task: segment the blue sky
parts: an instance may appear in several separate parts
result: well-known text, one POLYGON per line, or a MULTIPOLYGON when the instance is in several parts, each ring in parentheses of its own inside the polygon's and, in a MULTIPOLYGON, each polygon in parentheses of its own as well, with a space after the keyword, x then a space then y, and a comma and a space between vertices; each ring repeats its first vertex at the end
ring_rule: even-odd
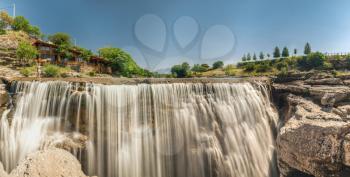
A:
POLYGON ((168 69, 170 65, 186 61, 193 63, 211 63, 219 58, 227 63, 236 63, 244 53, 261 51, 271 53, 275 46, 287 47, 291 50, 295 48, 301 53, 306 42, 310 42, 313 49, 325 52, 346 52, 350 50, 350 10, 350 1, 344 0, 239 0, 93 0, 0 0, 0 7, 6 7, 16 2, 16 14, 26 16, 32 23, 40 27, 44 33, 49 34, 57 32, 67 32, 76 40, 77 44, 95 51, 99 48, 106 46, 111 46, 123 48, 132 54, 132 55, 141 66, 156 70, 168 69))

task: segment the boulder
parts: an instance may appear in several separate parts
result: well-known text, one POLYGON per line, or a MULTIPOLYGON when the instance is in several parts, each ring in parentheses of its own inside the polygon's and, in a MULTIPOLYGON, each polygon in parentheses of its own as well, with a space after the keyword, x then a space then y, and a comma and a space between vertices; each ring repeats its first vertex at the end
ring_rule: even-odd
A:
POLYGON ((10 173, 10 177, 86 177, 86 175, 82 172, 80 163, 73 155, 66 151, 61 149, 52 148, 45 150, 36 152, 29 155, 27 157, 24 161, 20 162, 19 166, 10 173))
POLYGON ((321 107, 310 100, 290 94, 286 98, 288 105, 284 126, 281 128, 276 140, 278 163, 282 177, 295 176, 292 174, 300 174, 298 176, 306 176, 311 175, 317 177, 340 177, 344 172, 345 166, 349 166, 350 162, 350 135, 350 122, 342 116, 331 110, 334 108, 327 108, 321 107))

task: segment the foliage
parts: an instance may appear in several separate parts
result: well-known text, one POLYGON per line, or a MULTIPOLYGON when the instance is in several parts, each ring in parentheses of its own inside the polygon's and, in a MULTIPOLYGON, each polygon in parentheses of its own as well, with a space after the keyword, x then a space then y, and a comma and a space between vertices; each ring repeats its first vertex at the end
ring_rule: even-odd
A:
POLYGON ((247 59, 246 55, 243 55, 242 60, 244 63, 247 59))
POLYGON ((251 60, 251 56, 249 52, 247 55, 247 61, 250 61, 251 60))
POLYGON ((263 60, 265 57, 263 52, 260 52, 259 57, 260 60, 263 60))
POLYGON ((264 63, 257 64, 255 67, 256 72, 262 73, 263 72, 267 72, 272 70, 272 67, 266 62, 262 62, 264 63))
POLYGON ((17 58, 21 60, 21 62, 25 62, 26 64, 30 62, 32 60, 36 58, 39 52, 38 51, 35 47, 30 44, 26 42, 20 42, 16 51, 16 54, 17 58))
POLYGON ((45 65, 43 69, 44 76, 47 77, 58 77, 60 74, 60 67, 57 67, 59 66, 48 64, 50 65, 45 65))
POLYGON ((223 68, 224 64, 223 61, 217 61, 213 63, 213 69, 223 68))
POLYGON ((237 69, 234 65, 230 64, 228 65, 224 68, 224 70, 226 75, 231 76, 235 76, 237 74, 236 72, 236 68, 237 69))
POLYGON ((297 49, 294 49, 294 55, 297 55, 297 49))
POLYGON ((284 47, 282 51, 282 57, 289 57, 289 51, 287 47, 284 47))
POLYGON ((210 66, 207 64, 201 64, 201 66, 207 70, 209 70, 210 66))
POLYGON ((29 27, 26 32, 30 35, 31 35, 38 38, 42 38, 43 34, 41 32, 39 27, 35 26, 29 26, 29 27))
POLYGON ((81 57, 83 60, 88 61, 90 60, 93 55, 93 52, 90 50, 84 48, 78 47, 76 47, 74 48, 80 52, 80 56, 78 57, 81 57))
POLYGON ((3 24, 4 24, 4 28, 6 28, 12 25, 14 20, 6 11, 1 11, 0 14, 0 19, 3 24))
POLYGON ((190 69, 194 72, 204 72, 208 70, 209 69, 199 64, 196 64, 190 69))
POLYGON ((247 72, 251 72, 255 70, 255 64, 253 63, 247 63, 244 67, 244 71, 247 72))
POLYGON ((26 31, 26 32, 28 31, 30 27, 30 23, 29 22, 25 17, 21 16, 16 16, 18 17, 15 17, 11 26, 13 30, 18 31, 26 31))
POLYGON ((298 66, 299 68, 308 70, 313 69, 323 69, 325 65, 324 66, 325 62, 326 58, 325 58, 324 54, 323 54, 319 52, 314 52, 316 53, 311 53, 306 56, 304 56, 298 60, 298 66))
POLYGON ((30 67, 25 67, 20 70, 20 73, 26 77, 28 77, 32 75, 36 72, 36 66, 32 66, 30 67))
POLYGON ((311 53, 311 47, 309 43, 306 43, 305 47, 304 48, 304 54, 307 55, 311 53))
POLYGON ((257 59, 257 57, 255 53, 253 55, 253 60, 256 61, 257 59))
POLYGON ((96 76, 96 72, 95 71, 92 71, 88 72, 88 74, 91 78, 92 77, 96 76))
POLYGON ((72 45, 71 40, 71 38, 69 34, 61 32, 59 32, 48 36, 48 40, 55 44, 59 46, 63 45, 64 46, 70 47, 72 45))
POLYGON ((186 77, 190 75, 190 67, 188 63, 185 62, 180 65, 175 65, 171 68, 171 72, 175 77, 180 78, 186 77))
POLYGON ((100 56, 104 58, 111 63, 112 69, 114 72, 118 72, 119 73, 123 76, 129 77, 133 75, 139 75, 144 76, 149 75, 149 72, 140 68, 128 53, 127 53, 121 49, 117 48, 110 47, 106 47, 105 48, 101 48, 98 52, 100 56))
POLYGON ((277 47, 275 47, 273 54, 274 59, 275 58, 279 58, 281 56, 280 49, 277 47))

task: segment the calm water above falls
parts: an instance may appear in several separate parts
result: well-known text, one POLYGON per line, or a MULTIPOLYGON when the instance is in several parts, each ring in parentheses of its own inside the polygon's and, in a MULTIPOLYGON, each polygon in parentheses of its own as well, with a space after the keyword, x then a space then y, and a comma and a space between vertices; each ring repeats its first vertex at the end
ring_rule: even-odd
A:
POLYGON ((76 85, 65 82, 18 82, 13 88, 16 95, 16 103, 13 109, 13 119, 8 119, 10 111, 5 111, 0 123, 0 160, 8 171, 14 168, 19 160, 23 159, 27 154, 41 148, 45 148, 44 143, 47 137, 68 132, 78 131, 89 136, 89 141, 85 149, 75 154, 82 162, 84 169, 88 175, 96 175, 100 177, 268 177, 273 175, 275 168, 273 164, 274 140, 272 130, 276 124, 277 115, 271 106, 268 97, 268 90, 260 84, 241 83, 183 84, 179 83, 169 84, 109 85, 86 84, 82 89, 76 85))

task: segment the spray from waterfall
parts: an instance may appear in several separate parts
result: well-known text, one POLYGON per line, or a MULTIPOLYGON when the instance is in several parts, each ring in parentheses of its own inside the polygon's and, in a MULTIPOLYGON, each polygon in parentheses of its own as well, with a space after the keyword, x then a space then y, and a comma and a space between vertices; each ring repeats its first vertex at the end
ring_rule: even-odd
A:
POLYGON ((15 86, 16 104, 13 110, 13 117, 8 115, 9 110, 2 116, 0 127, 0 160, 8 171, 15 168, 16 164, 29 153, 43 147, 48 137, 69 132, 79 132, 88 136, 88 141, 84 150, 74 152, 82 162, 85 171, 90 175, 95 175, 103 177, 233 177, 270 177, 273 170, 274 137, 272 131, 276 123, 277 115, 271 106, 268 96, 268 91, 263 84, 239 83, 182 83, 160 84, 116 85, 82 84, 73 84, 65 82, 18 82, 15 86))

